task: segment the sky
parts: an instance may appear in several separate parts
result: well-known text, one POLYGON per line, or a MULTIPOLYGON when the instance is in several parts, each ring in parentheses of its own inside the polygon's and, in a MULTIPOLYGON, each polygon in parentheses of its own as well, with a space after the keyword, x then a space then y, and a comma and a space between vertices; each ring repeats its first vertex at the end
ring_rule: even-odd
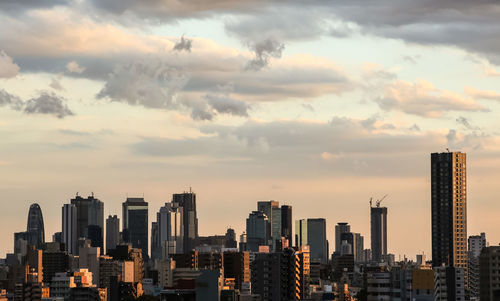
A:
POLYGON ((308 0, 6 0, 0 2, 0 197, 0 258, 13 251, 13 232, 25 231, 29 204, 38 202, 44 213, 46 240, 61 229, 61 207, 78 193, 84 196, 93 194, 105 203, 105 215, 121 215, 121 203, 129 196, 143 196, 149 204, 150 221, 171 195, 191 189, 196 192, 200 235, 222 234, 231 226, 240 235, 245 229, 245 220, 260 200, 275 200, 293 206, 293 219, 325 218, 332 252, 335 223, 350 222, 352 230, 365 236, 365 248, 370 248, 369 199, 388 195, 382 204, 388 207, 388 248, 390 253, 411 258, 423 252, 430 257, 430 153, 449 150, 467 152, 468 208, 468 235, 485 232, 492 246, 500 241, 498 226, 500 203, 496 200, 500 171, 500 4, 496 1, 432 0, 308 0))

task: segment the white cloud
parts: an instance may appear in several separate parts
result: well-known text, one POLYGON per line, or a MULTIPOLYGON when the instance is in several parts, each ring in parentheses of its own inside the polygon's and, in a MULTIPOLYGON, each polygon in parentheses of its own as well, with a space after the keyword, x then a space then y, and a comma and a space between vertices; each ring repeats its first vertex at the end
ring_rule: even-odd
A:
POLYGON ((14 63, 13 59, 7 55, 4 51, 0 51, 0 78, 10 78, 14 77, 18 74, 19 70, 19 66, 18 65, 14 63))

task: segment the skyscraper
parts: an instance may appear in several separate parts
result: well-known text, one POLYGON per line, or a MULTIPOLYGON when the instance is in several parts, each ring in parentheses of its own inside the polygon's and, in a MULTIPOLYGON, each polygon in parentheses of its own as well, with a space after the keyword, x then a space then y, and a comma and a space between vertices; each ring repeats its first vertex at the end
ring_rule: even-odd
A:
POLYGON ((163 207, 162 206, 157 214, 157 223, 158 227, 157 240, 158 245, 155 247, 160 249, 161 254, 160 258, 167 259, 170 254, 179 254, 183 253, 183 244, 184 242, 183 233, 180 228, 184 229, 182 221, 182 216, 183 208, 178 206, 178 204, 170 203, 166 203, 163 207))
POLYGON ((288 240, 289 245, 292 245, 293 241, 292 239, 293 231, 292 206, 285 205, 281 205, 281 236, 288 240))
POLYGON ((371 242, 372 260, 378 262, 382 261, 387 254, 387 207, 380 207, 380 202, 377 202, 376 206, 374 207, 370 205, 371 217, 371 242))
POLYGON ((267 215, 260 211, 252 211, 246 221, 247 243, 246 250, 253 252, 257 252, 260 245, 268 245, 269 236, 269 224, 267 215))
POLYGON ((273 248, 274 251, 276 245, 276 240, 279 240, 281 237, 281 230, 282 226, 281 217, 281 210, 279 206, 279 202, 275 201, 259 201, 257 204, 257 210, 264 213, 268 218, 268 231, 269 235, 267 244, 273 248))
POLYGON ((42 212, 40 207, 36 202, 30 206, 28 215, 27 226, 27 241, 29 245, 34 245, 37 249, 41 249, 45 241, 44 224, 42 212))
POLYGON ((328 244, 326 236, 326 220, 322 218, 316 218, 312 219, 304 219, 296 221, 295 238, 297 247, 309 246, 310 256, 310 261, 318 261, 322 263, 326 263, 328 259, 328 244))
POLYGON ((190 191, 191 192, 185 192, 181 194, 173 194, 172 205, 174 207, 178 207, 182 208, 182 220, 181 231, 183 238, 183 252, 186 253, 194 249, 195 247, 195 242, 198 235, 198 223, 196 207, 196 194, 190 191))
POLYGON ((346 222, 339 222, 335 227, 335 252, 339 253, 340 255, 341 251, 341 238, 343 233, 350 233, 350 225, 346 222))
POLYGON ((71 199, 71 204, 75 205, 77 209, 77 233, 78 239, 83 238, 87 238, 91 239, 91 245, 95 247, 99 247, 102 249, 103 242, 102 235, 104 227, 104 203, 95 198, 93 194, 85 199, 77 194, 74 199, 71 199), (91 226, 89 232, 89 226, 91 226))
POLYGON ((119 220, 118 216, 116 215, 112 216, 110 214, 106 220, 106 254, 109 254, 109 251, 116 248, 120 241, 119 220))
POLYGON ((71 254, 78 254, 78 247, 77 224, 77 209, 75 205, 71 204, 64 204, 62 208, 62 241, 65 245, 66 250, 71 254))
POLYGON ((444 153, 431 153, 431 196, 432 218, 432 263, 435 268, 443 265, 467 269, 467 217, 466 204, 466 154, 459 152, 448 152, 444 153))
POLYGON ((137 248, 142 250, 142 256, 144 259, 148 258, 148 203, 142 198, 127 198, 125 202, 122 203, 123 217, 123 231, 124 241, 127 243, 131 243, 133 248, 137 248))

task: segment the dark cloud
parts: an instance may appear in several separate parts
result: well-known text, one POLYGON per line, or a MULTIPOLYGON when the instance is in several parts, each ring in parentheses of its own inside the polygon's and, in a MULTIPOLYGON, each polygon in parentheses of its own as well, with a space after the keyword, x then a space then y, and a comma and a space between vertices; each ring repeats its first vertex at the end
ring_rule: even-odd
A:
POLYGON ((11 12, 9 13, 16 12, 21 12, 33 9, 50 8, 59 5, 66 5, 70 4, 73 0, 2 0, 0 3, 0 11, 11 12))
POLYGON ((267 66, 271 58, 281 58, 284 48, 284 44, 276 40, 270 39, 265 39, 265 40, 253 43, 249 45, 250 49, 255 53, 255 58, 248 62, 247 66, 247 70, 252 70, 257 71, 267 66))
POLYGON ((25 103, 24 112, 28 114, 38 114, 53 115, 59 118, 63 118, 74 114, 68 107, 64 98, 60 97, 53 93, 42 91, 39 96, 30 99, 25 103))
POLYGON ((471 124, 468 119, 463 116, 459 116, 456 120, 457 123, 461 125, 466 129, 471 130, 480 130, 480 128, 476 126, 471 125, 471 124))
POLYGON ((191 52, 192 44, 192 40, 190 39, 184 38, 184 36, 182 36, 180 41, 179 41, 174 45, 173 50, 176 51, 182 51, 191 52))
POLYGON ((205 96, 208 103, 216 112, 224 114, 228 114, 238 116, 247 117, 249 116, 248 111, 250 107, 247 103, 237 100, 231 98, 225 95, 209 94, 205 96))

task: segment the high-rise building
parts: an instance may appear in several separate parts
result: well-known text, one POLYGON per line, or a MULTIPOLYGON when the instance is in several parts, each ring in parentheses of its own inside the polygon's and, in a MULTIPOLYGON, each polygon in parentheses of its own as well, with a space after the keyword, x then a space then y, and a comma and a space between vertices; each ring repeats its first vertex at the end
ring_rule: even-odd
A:
POLYGON ((28 215, 27 226, 27 241, 29 245, 34 245, 38 249, 42 248, 45 241, 44 223, 43 218, 42 212, 40 207, 36 202, 30 206, 28 215))
POLYGON ((347 222, 339 222, 335 227, 335 252, 340 253, 341 253, 341 246, 342 240, 341 242, 341 237, 343 233, 351 233, 350 226, 347 222))
POLYGON ((119 220, 118 216, 116 215, 112 216, 110 214, 106 220, 106 254, 109 254, 109 250, 115 249, 116 247, 120 242, 119 220))
POLYGON ((370 206, 371 216, 371 242, 372 260, 378 262, 382 261, 387 254, 387 207, 380 207, 380 203, 378 201, 375 207, 370 206))
POLYGON ((190 191, 191 192, 185 192, 181 194, 173 194, 172 205, 175 209, 177 207, 182 208, 182 218, 181 231, 183 239, 183 252, 187 252, 193 250, 195 247, 195 242, 198 235, 198 223, 196 207, 196 194, 190 191))
POLYGON ((479 300, 484 301, 493 301, 500 300, 500 277, 498 276, 500 273, 500 246, 492 246, 483 248, 479 258, 479 271, 480 279, 479 300))
POLYGON ((151 227, 151 249, 150 253, 151 255, 151 259, 154 260, 161 259, 161 244, 159 240, 159 233, 158 222, 152 222, 151 227))
POLYGON ((293 240, 293 229, 292 206, 286 205, 282 205, 281 208, 281 236, 288 240, 288 244, 292 246, 293 240))
POLYGON ((91 238, 91 245, 103 249, 103 242, 102 235, 104 227, 104 203, 95 198, 93 194, 85 199, 77 194, 70 202, 72 204, 77 207, 77 235, 78 239, 83 238, 91 238), (90 231, 88 226, 95 226, 90 228, 90 231))
POLYGON ((432 263, 434 267, 439 267, 443 265, 464 268, 467 276, 467 220, 466 201, 467 197, 466 190, 466 154, 459 152, 447 152, 445 153, 435 153, 431 154, 431 190, 432 224, 432 263))
POLYGON ((99 267, 100 247, 92 247, 89 240, 85 240, 81 239, 79 242, 79 269, 87 269, 92 273, 93 277, 93 283, 99 286, 99 267))
POLYGON ((17 232, 15 233, 14 234, 14 254, 19 258, 17 259, 21 258, 26 255, 28 247, 28 232, 17 232))
POLYGON ((322 218, 317 218, 313 219, 304 219, 296 221, 295 235, 296 247, 309 246, 310 254, 310 261, 318 261, 322 263, 327 263, 328 257, 328 244, 326 236, 326 220, 322 218))
POLYGON ((460 301, 465 301, 465 274, 463 268, 457 267, 442 266, 440 267, 434 267, 434 285, 435 289, 434 294, 434 301, 447 301, 451 300, 460 301))
POLYGON ((184 239, 183 233, 184 225, 182 221, 183 212, 183 208, 178 206, 178 203, 166 203, 163 207, 162 206, 157 214, 157 218, 158 232, 157 234, 158 244, 160 244, 155 247, 160 249, 161 254, 160 258, 167 259, 172 254, 178 254, 183 253, 184 239))
POLYGON ((259 246, 268 245, 269 237, 269 225, 268 218, 266 214, 260 211, 252 211, 246 221, 247 243, 246 250, 252 252, 256 252, 259 250, 259 246))
POLYGON ((142 198, 127 198, 127 200, 122 203, 123 217, 123 225, 124 241, 127 243, 131 243, 133 248, 142 249, 142 258, 148 258, 148 209, 148 203, 142 198))
POLYGON ((487 243, 485 233, 481 233, 480 235, 469 236, 468 243, 468 281, 470 298, 473 300, 479 300, 480 288, 480 274, 479 257, 483 248, 487 247, 487 243))
POLYGON ((62 208, 62 241, 65 245, 65 247, 69 254, 78 254, 78 250, 77 248, 78 244, 77 225, 77 207, 72 204, 64 204, 62 208))
POLYGON ((259 201, 257 204, 257 210, 263 213, 267 216, 268 220, 268 231, 269 235, 267 244, 272 247, 273 250, 275 250, 276 244, 276 240, 279 240, 281 237, 281 230, 282 226, 281 217, 281 210, 279 206, 279 202, 275 201, 259 201))
POLYGON ((349 232, 347 233, 342 233, 341 235, 341 239, 342 243, 346 243, 349 247, 350 252, 344 252, 341 247, 341 250, 340 255, 352 254, 354 257, 355 262, 359 262, 363 261, 364 239, 359 233, 355 233, 349 232))

